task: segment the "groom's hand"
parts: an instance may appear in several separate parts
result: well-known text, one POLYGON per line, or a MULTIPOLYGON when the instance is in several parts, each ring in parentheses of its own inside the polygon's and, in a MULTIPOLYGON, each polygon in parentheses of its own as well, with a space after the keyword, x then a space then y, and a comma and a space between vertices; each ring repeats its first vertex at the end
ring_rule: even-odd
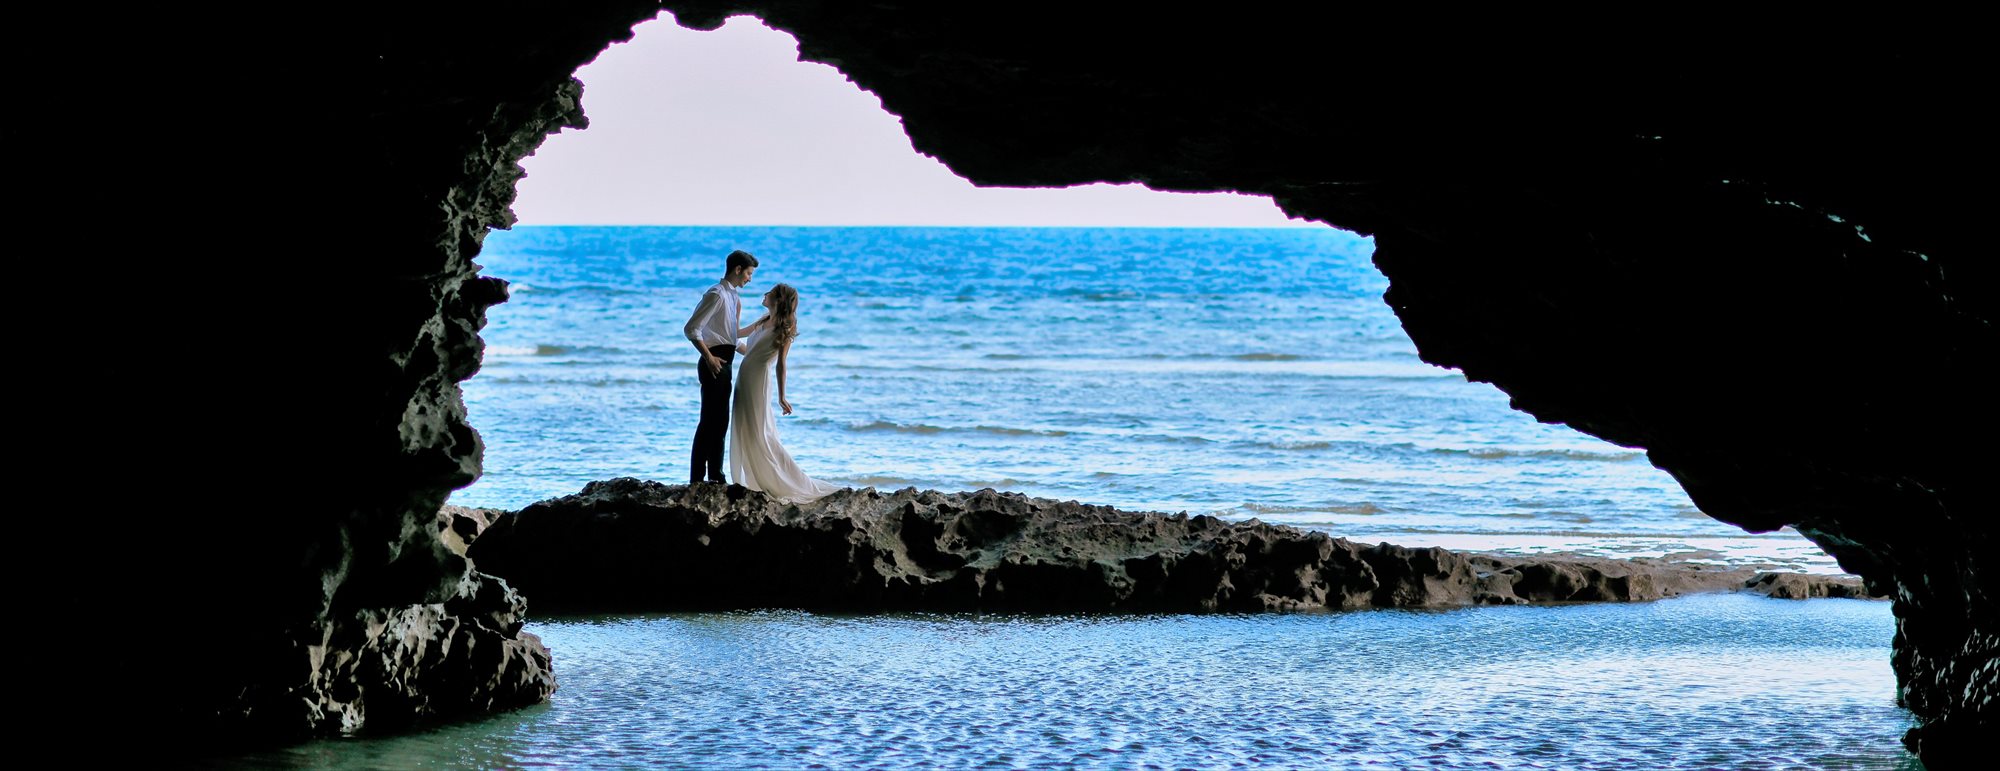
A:
POLYGON ((704 359, 703 364, 710 376, 718 375, 722 365, 719 358, 712 355, 704 359))

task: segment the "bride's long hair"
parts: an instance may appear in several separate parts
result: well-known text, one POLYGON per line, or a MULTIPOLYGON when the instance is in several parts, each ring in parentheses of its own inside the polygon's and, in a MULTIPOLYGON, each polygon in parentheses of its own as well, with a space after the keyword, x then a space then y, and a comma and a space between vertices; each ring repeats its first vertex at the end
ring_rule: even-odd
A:
POLYGON ((781 348, 797 336, 797 322, 798 292, 788 284, 779 283, 770 290, 770 307, 772 322, 772 339, 774 348, 781 348))

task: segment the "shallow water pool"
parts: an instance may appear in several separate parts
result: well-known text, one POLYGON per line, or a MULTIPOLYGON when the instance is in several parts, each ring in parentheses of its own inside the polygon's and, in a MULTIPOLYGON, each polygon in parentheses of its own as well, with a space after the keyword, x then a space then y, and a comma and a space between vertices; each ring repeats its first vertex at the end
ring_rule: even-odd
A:
POLYGON ((393 738, 329 740, 234 760, 236 765, 329 768, 555 767, 848 768, 1024 767, 1159 768, 1920 768, 1898 743, 1912 718, 1895 704, 1889 658, 1893 621, 1888 603, 1853 600, 1786 601, 1721 593, 1649 603, 1281 615, 1010 616, 938 615, 831 616, 791 611, 570 618, 530 624, 554 651, 560 687, 552 703, 489 719, 393 738))

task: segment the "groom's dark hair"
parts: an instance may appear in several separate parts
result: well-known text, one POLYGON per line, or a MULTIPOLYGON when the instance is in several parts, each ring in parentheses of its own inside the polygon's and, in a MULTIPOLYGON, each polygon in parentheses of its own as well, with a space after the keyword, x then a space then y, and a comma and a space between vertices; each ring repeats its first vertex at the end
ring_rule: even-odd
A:
POLYGON ((758 267, 758 261, 754 256, 744 250, 734 250, 727 256, 726 265, 726 272, 746 267, 758 267))

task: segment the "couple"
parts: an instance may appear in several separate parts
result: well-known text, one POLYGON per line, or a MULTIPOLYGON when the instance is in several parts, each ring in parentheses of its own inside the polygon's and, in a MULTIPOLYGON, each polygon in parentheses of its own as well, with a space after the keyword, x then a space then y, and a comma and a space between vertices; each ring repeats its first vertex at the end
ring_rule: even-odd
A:
POLYGON ((769 394, 770 369, 775 359, 779 402, 788 415, 793 407, 785 398, 785 360, 797 330, 798 293, 790 285, 778 284, 765 294, 761 303, 769 313, 747 327, 738 327, 742 305, 737 290, 750 282, 759 262, 748 252, 737 250, 727 255, 725 276, 705 293, 685 327, 685 335, 702 355, 697 365, 701 394, 701 410, 692 450, 691 485, 703 481, 727 483, 722 471, 725 435, 728 439, 731 473, 736 482, 786 503, 807 503, 843 488, 805 476, 779 442, 769 394), (731 366, 738 338, 747 337, 739 385, 731 392, 731 366))

